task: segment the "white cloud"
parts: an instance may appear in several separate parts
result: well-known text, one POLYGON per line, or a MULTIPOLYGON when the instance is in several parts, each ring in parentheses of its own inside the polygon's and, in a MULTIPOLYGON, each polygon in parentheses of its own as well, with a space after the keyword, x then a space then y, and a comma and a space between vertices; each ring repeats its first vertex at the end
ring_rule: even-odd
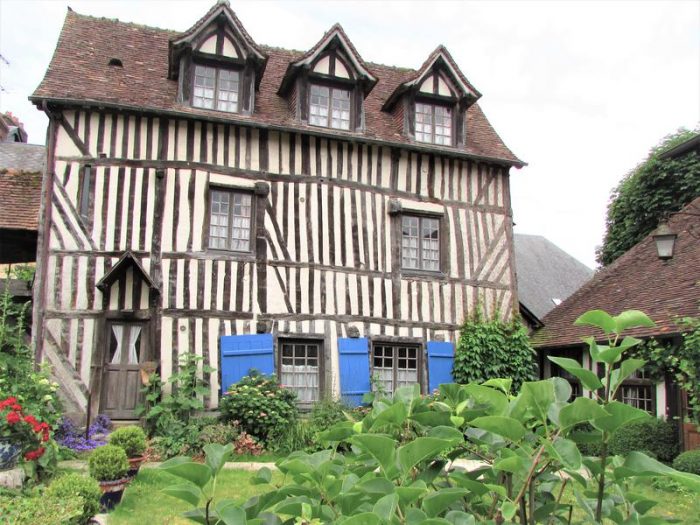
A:
MULTIPOLYGON (((232 6, 255 40, 264 44, 308 50, 334 22, 341 22, 365 60, 416 68, 440 42, 446 45, 472 83, 484 94, 481 105, 503 140, 530 165, 511 174, 516 232, 543 234, 585 263, 594 265, 594 247, 601 242, 608 194, 623 175, 635 166, 661 137, 681 126, 694 127, 700 119, 700 6, 698 2, 317 2, 232 1, 232 6)), ((27 97, 38 85, 49 62, 65 16, 66 2, 1 0, 0 5, 0 53, 11 62, 0 67, 0 110, 12 110, 25 122, 32 142, 43 142, 46 118, 27 102, 27 97)), ((184 31, 214 2, 94 1, 69 1, 76 12, 184 31)))

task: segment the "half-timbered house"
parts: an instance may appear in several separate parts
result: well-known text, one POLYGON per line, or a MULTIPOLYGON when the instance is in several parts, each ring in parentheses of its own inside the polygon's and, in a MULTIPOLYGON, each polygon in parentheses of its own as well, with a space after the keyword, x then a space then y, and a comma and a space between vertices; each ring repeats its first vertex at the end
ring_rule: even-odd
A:
POLYGON ((402 384, 419 383, 425 392, 448 378, 455 339, 466 314, 477 307, 508 318, 517 304, 512 244, 509 168, 523 165, 497 136, 476 102, 480 96, 443 47, 438 47, 416 71, 365 62, 339 25, 332 26, 308 53, 257 45, 226 2, 221 0, 184 33, 81 15, 69 10, 51 64, 31 100, 50 117, 47 168, 43 186, 38 276, 35 291, 36 347, 39 358, 50 362, 74 406, 130 419, 137 399, 138 370, 146 362, 155 362, 165 378, 175 371, 182 353, 194 352, 217 370, 212 376, 210 406, 215 408, 221 391, 252 367, 277 374, 306 404, 329 394, 356 402, 370 387, 371 376, 390 391, 402 384))

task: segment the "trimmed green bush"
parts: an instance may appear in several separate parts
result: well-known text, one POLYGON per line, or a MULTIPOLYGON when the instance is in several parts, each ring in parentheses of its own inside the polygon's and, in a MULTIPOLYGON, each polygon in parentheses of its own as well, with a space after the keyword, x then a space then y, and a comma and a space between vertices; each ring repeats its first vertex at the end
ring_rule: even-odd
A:
POLYGON ((222 421, 227 422, 238 421, 242 430, 267 444, 272 436, 276 435, 288 428, 296 421, 298 414, 296 403, 296 394, 291 390, 283 388, 277 381, 274 376, 265 376, 251 369, 250 375, 243 377, 238 383, 232 384, 222 398, 220 406, 222 421))
POLYGON ((34 495, 29 497, 10 495, 0 495, 0 523, 15 525, 24 524, 59 525, 78 523, 75 519, 80 519, 83 511, 83 499, 78 496, 71 496, 58 499, 41 495, 34 495))
POLYGON ((634 450, 644 452, 660 461, 668 463, 672 462, 679 452, 679 442, 676 424, 661 419, 652 419, 647 421, 635 422, 624 425, 613 434, 610 441, 610 450, 613 455, 626 455, 634 450))
POLYGON ((673 468, 682 471, 698 475, 700 475, 700 449, 687 451, 677 456, 673 462, 673 468))
POLYGON ((88 466, 90 475, 98 481, 111 481, 121 479, 125 477, 129 468, 129 465, 125 451, 120 447, 113 445, 105 445, 94 450, 88 458, 88 466))
POLYGON ((78 525, 86 525, 94 515, 98 513, 99 509, 99 503, 102 493, 98 483, 93 479, 76 473, 72 473, 60 477, 53 481, 46 491, 46 496, 60 501, 64 501, 78 497, 82 499, 82 514, 71 518, 67 523, 78 525))
POLYGON ((134 425, 118 428, 109 435, 109 444, 120 447, 125 451, 127 457, 132 458, 140 456, 146 451, 146 437, 142 428, 134 425))

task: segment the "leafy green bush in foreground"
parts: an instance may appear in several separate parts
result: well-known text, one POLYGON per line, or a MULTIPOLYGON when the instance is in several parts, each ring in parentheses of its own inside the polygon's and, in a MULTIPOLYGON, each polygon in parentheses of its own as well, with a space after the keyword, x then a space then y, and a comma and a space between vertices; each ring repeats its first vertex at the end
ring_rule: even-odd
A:
MULTIPOLYGON (((516 395, 510 394, 511 380, 494 379, 481 383, 440 385, 437 396, 420 397, 418 386, 399 388, 393 398, 375 398, 371 412, 359 421, 342 421, 318 436, 329 448, 312 454, 297 451, 276 463, 285 478, 280 485, 239 505, 231 500, 216 500, 213 496, 218 473, 231 452, 231 446, 207 445, 205 465, 180 456, 165 463, 160 467, 184 481, 164 491, 189 503, 194 508, 184 515, 199 523, 229 525, 243 523, 255 525, 293 523, 354 525, 406 524, 447 525, 453 524, 568 523, 574 505, 578 517, 588 523, 660 523, 645 515, 656 503, 629 491, 638 479, 667 478, 700 495, 700 476, 679 472, 639 452, 630 452, 626 457, 609 455, 610 436, 627 422, 650 420, 648 413, 614 400, 621 383, 645 363, 637 359, 623 359, 623 353, 639 341, 620 337, 625 329, 652 324, 642 312, 630 311, 615 317, 598 310, 582 315, 577 322, 598 327, 609 335, 610 343, 602 346, 590 341, 591 360, 605 367, 603 380, 571 359, 551 359, 581 381, 588 391, 604 392, 598 399, 578 398, 570 403, 571 384, 560 378, 525 383, 516 395), (591 425, 586 439, 601 444, 599 458, 583 458, 574 439, 582 423, 591 425), (449 468, 455 458, 479 460, 483 466, 472 472, 449 468), (563 499, 565 488, 573 493, 575 504, 563 499), (340 446, 352 445, 346 452, 339 452, 340 446)), ((253 483, 271 483, 271 471, 261 468, 253 483)))

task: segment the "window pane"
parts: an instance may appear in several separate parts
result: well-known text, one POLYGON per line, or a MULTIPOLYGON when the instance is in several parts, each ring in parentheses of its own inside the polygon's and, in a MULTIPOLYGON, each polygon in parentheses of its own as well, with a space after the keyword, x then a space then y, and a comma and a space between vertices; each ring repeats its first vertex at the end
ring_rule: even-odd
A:
POLYGON ((298 342, 289 343, 282 343, 282 362, 280 380, 283 386, 296 392, 299 401, 307 403, 317 401, 320 396, 319 364, 320 344, 316 343, 298 342))
POLYGON ((433 142, 432 134, 433 132, 433 106, 428 104, 416 103, 415 108, 415 132, 416 140, 423 142, 433 142))
POLYGON ((246 193, 233 193, 233 208, 232 219, 231 240, 232 242, 231 249, 237 251, 250 251, 251 208, 251 195, 246 193))
POLYGON ((422 228, 422 261, 424 270, 438 271, 440 258, 439 249, 439 219, 422 218, 421 222, 422 228))
POLYGON ((435 106, 435 144, 450 145, 452 144, 452 135, 451 131, 452 125, 451 109, 443 106, 435 106))
POLYGON ((384 344, 373 346, 372 375, 375 380, 373 386, 374 390, 382 389, 392 395, 398 387, 415 384, 419 382, 418 365, 418 347, 399 344, 384 344))
POLYGON ((235 112, 238 110, 239 76, 239 71, 219 70, 217 105, 217 109, 222 111, 235 112))
POLYGON ((211 201, 209 243, 210 248, 223 249, 227 249, 227 244, 229 217, 230 193, 222 191, 211 191, 211 201))
POLYGON ((214 97, 216 72, 215 68, 197 65, 195 68, 195 73, 193 99, 193 106, 209 109, 214 109, 214 97))
POLYGON ((415 269, 419 268, 418 237, 419 219, 416 217, 404 216, 402 219, 402 268, 415 269))
POLYGON ((350 129, 350 91, 339 89, 334 89, 331 91, 332 97, 332 115, 331 126, 332 128, 348 130, 350 129))
POLYGON ((310 93, 309 116, 309 122, 313 125, 328 127, 329 105, 329 88, 323 86, 311 85, 310 93))

